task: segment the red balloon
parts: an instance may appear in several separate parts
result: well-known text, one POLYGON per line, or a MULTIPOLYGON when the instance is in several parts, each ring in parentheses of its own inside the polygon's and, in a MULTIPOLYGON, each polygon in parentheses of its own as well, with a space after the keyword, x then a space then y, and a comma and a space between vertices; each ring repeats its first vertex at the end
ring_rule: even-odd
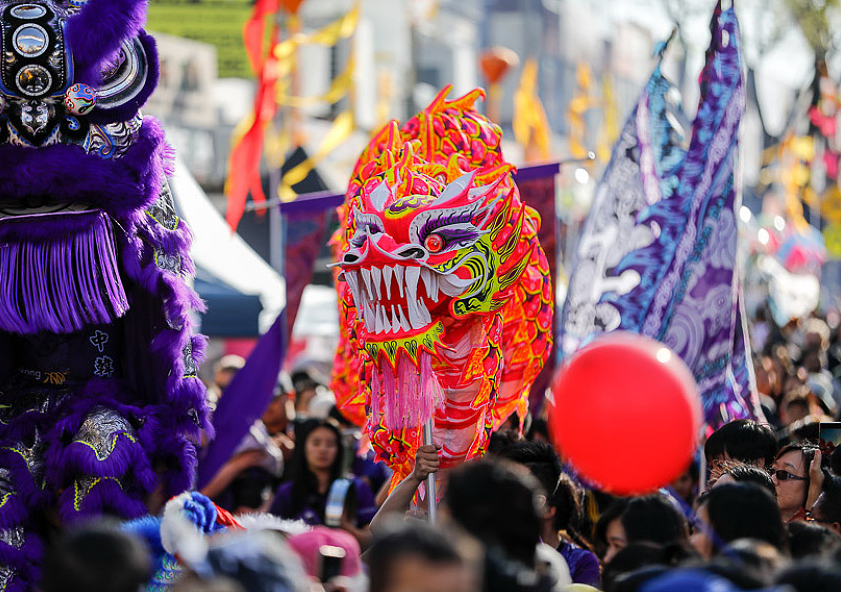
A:
POLYGON ((689 369, 677 354, 661 343, 649 338, 626 332, 614 332, 598 338, 572 356, 553 385, 554 403, 550 416, 553 438, 562 456, 596 487, 615 494, 632 495, 646 493, 666 485, 681 475, 688 465, 699 438, 702 421, 701 405, 697 386, 689 369))

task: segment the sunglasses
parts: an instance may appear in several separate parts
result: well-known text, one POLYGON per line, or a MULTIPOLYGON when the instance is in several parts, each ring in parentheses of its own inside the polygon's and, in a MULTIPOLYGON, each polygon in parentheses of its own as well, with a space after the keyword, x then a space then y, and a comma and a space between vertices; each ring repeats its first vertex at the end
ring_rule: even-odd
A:
POLYGON ((804 517, 806 522, 811 522, 819 524, 829 524, 829 522, 818 518, 814 516, 811 510, 806 512, 804 517))
POLYGON ((784 481, 789 479, 803 481, 807 480, 807 478, 793 474, 787 471, 783 470, 775 470, 771 469, 769 474, 776 477, 778 481, 784 481))

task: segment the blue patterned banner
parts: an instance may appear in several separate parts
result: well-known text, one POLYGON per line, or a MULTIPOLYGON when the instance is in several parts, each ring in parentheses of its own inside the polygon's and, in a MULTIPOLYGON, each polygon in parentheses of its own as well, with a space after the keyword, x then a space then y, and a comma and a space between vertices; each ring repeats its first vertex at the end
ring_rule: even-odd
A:
POLYGON ((737 216, 742 201, 735 171, 738 160, 738 133, 744 102, 738 22, 732 9, 722 12, 718 7, 711 26, 712 38, 701 80, 701 98, 688 149, 684 152, 674 140, 676 130, 665 104, 670 91, 657 68, 627 124, 597 191, 592 211, 584 227, 564 314, 564 352, 568 354, 596 333, 618 329, 636 332, 658 339, 676 351, 692 370, 702 394, 706 421, 713 428, 738 417, 762 417, 752 378, 752 368, 739 296, 740 276, 736 266, 737 216))

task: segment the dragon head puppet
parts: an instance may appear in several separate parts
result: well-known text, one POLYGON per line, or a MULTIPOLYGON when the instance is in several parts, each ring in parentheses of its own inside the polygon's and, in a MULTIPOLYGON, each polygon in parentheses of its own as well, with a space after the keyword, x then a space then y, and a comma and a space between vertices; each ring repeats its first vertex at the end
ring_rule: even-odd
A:
POLYGON ((480 90, 453 101, 446 101, 449 86, 421 113, 400 128, 393 121, 376 135, 358 162, 349 186, 337 237, 343 339, 338 351, 333 385, 344 411, 353 418, 368 417, 369 433, 380 456, 394 468, 397 480, 408 474, 422 424, 434 417, 435 441, 443 444, 443 466, 450 466, 482 453, 489 433, 515 410, 525 411, 527 394, 549 351, 552 304, 547 262, 537 239, 539 216, 521 202, 512 175, 514 167, 504 161, 500 150, 501 130, 472 108, 480 90))

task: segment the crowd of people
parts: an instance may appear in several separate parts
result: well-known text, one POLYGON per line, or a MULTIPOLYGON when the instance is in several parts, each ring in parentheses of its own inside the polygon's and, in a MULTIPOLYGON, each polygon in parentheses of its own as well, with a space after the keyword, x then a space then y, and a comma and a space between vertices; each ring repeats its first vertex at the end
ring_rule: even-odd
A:
MULTIPOLYGON (((411 476, 396 484, 384 464, 376 462, 359 429, 342 418, 325 385, 306 371, 293 374, 226 464, 195 498, 236 517, 237 527, 204 528, 206 542, 197 560, 179 549, 168 583, 160 581, 160 549, 141 542, 126 525, 99 522, 67 533, 48 551, 42 592, 75 590, 130 591, 145 589, 187 591, 347 590, 353 592, 603 591, 616 592, 782 590, 817 592, 841 589, 841 450, 820 450, 819 424, 838 418, 839 328, 817 317, 766 331, 761 316, 756 325, 756 374, 765 420, 735 420, 707 434, 703 448, 681 477, 659 491, 638 497, 615 497, 583 484, 551 444, 545 419, 528 417, 523 429, 513 418, 493 434, 486 456, 440 475, 442 495, 434 524, 428 520, 427 476, 438 471, 438 445, 420 446, 411 476)), ((239 364, 225 359, 210 391, 220 396, 239 364)), ((649 458, 628 458, 629 463, 657 462, 658 442, 652 442, 649 458)))

